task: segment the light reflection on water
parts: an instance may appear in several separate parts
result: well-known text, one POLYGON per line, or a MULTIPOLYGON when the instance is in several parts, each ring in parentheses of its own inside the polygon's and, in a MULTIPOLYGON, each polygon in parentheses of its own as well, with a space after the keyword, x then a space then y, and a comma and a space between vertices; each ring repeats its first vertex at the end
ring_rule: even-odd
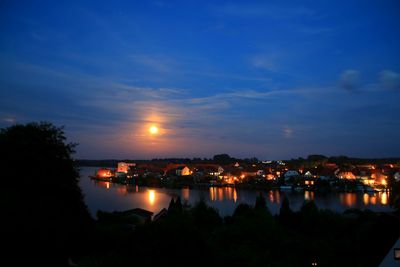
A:
MULTIPOLYGON (((133 185, 124 185, 92 180, 87 177, 93 173, 94 168, 82 168, 80 185, 85 196, 85 200, 89 209, 94 217, 98 209, 108 211, 120 210, 125 210, 139 207, 157 213, 163 208, 167 208, 172 197, 176 197, 180 196, 183 202, 192 205, 201 199, 203 199, 219 211, 222 216, 231 215, 236 207, 241 203, 246 203, 253 206, 259 191, 253 190, 241 190, 231 187, 211 187, 207 189, 191 189, 187 188, 179 189, 152 188, 140 187, 133 185)), ((319 208, 329 209, 340 212, 350 208, 370 209, 376 211, 391 211, 388 205, 389 193, 385 192, 373 193, 342 193, 320 194, 312 191, 296 192, 294 193, 286 192, 274 191, 263 191, 269 209, 274 214, 279 213, 280 203, 285 194, 289 199, 292 210, 298 210, 304 201, 313 200, 319 208)))

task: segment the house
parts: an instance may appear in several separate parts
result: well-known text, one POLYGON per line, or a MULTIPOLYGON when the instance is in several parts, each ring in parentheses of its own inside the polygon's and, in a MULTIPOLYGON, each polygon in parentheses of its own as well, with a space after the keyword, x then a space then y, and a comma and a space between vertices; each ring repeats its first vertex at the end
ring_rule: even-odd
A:
POLYGON ((400 266, 400 237, 393 245, 392 249, 391 247, 390 249, 385 257, 379 266, 382 267, 393 267, 400 266))
POLYGON ((288 170, 284 175, 285 180, 287 180, 293 177, 299 176, 299 173, 296 171, 292 170, 288 170))
POLYGON ((371 174, 371 180, 372 178, 374 180, 374 184, 380 184, 384 186, 388 185, 387 184, 387 182, 388 176, 383 174, 384 173, 378 172, 371 174))
POLYGON ((154 216, 153 221, 157 221, 167 216, 168 212, 169 211, 165 208, 164 207, 161 211, 154 216))
POLYGON ((132 166, 133 167, 137 165, 134 163, 128 163, 122 162, 118 162, 117 171, 118 172, 128 173, 130 167, 132 166))
POLYGON ((180 166, 182 167, 178 167, 175 171, 177 176, 187 176, 191 174, 192 174, 192 173, 188 167, 186 166, 180 166))
POLYGON ((394 177, 394 178, 396 182, 400 182, 400 172, 396 172, 393 177, 394 177))
POLYGON ((101 168, 96 171, 96 178, 103 179, 107 179, 112 178, 114 174, 112 170, 110 169, 105 168, 101 168))
MULTIPOLYGON (((248 167, 244 168, 242 172, 240 173, 243 175, 247 177, 256 176, 260 176, 263 174, 259 175, 260 169, 259 171, 256 167, 250 166, 252 167, 248 167)), ((262 169, 261 172, 263 173, 262 169)))
POLYGON ((269 172, 265 174, 265 178, 268 180, 274 180, 277 178, 270 172, 269 172))
POLYGON ((265 177, 265 175, 264 170, 257 170, 257 171, 256 175, 259 176, 260 176, 264 175, 265 177))
POLYGON ((336 175, 338 178, 343 179, 351 180, 355 180, 356 178, 355 174, 351 171, 347 170, 342 170, 344 171, 338 170, 337 174, 336 175))
POLYGON ((312 171, 306 171, 304 175, 305 178, 311 178, 315 176, 310 172, 312 171))
POLYGON ((196 172, 201 174, 204 175, 217 177, 224 172, 224 170, 221 166, 215 165, 205 165, 201 164, 203 165, 196 165, 198 166, 197 169, 195 169, 196 172))
POLYGON ((150 222, 153 214, 154 213, 140 208, 136 208, 134 209, 133 209, 122 212, 123 217, 128 219, 130 218, 134 218, 138 219, 140 223, 150 222))

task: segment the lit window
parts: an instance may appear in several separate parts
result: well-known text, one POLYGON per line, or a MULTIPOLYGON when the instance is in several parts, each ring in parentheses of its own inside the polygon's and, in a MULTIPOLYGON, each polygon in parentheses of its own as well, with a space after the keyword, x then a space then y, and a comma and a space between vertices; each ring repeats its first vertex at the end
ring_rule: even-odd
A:
POLYGON ((394 248, 394 257, 396 261, 400 261, 400 248, 394 248))

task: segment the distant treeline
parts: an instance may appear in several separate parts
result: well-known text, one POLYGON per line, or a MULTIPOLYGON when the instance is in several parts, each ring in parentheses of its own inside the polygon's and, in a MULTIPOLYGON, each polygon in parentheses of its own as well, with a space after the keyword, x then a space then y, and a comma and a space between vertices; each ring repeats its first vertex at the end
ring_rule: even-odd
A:
MULTIPOLYGON (((116 159, 104 159, 100 160, 80 159, 76 160, 77 166, 115 167, 118 162, 137 163, 146 163, 150 162, 159 163, 181 163, 185 164, 206 163, 212 162, 220 164, 230 164, 235 162, 250 163, 257 163, 261 161, 256 157, 241 159, 232 157, 227 154, 219 154, 209 158, 157 158, 149 160, 116 159)), ((310 155, 306 158, 300 157, 296 159, 284 160, 282 161, 289 164, 298 165, 320 162, 328 162, 340 165, 347 164, 351 164, 355 165, 360 164, 395 164, 400 163, 400 157, 382 158, 358 158, 343 156, 333 156, 329 157, 322 155, 310 155)))

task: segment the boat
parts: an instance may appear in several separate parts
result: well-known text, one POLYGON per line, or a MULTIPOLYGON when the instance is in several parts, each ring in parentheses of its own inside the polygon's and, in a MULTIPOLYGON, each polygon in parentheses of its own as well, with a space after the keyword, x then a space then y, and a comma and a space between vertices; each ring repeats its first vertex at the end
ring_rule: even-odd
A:
POLYGON ((367 186, 364 188, 364 192, 367 193, 372 193, 379 192, 377 190, 369 186, 367 186))
POLYGON ((300 187, 294 187, 293 190, 297 192, 301 192, 304 191, 304 188, 300 187))
POLYGON ((280 186, 280 190, 287 191, 288 190, 292 190, 292 186, 280 186))

